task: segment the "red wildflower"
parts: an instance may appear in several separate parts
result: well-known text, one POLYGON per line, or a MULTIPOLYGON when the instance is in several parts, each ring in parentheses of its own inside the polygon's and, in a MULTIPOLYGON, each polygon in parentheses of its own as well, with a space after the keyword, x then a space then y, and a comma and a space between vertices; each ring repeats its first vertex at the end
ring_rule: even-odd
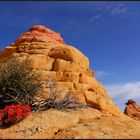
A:
POLYGON ((29 105, 22 105, 19 104, 15 105, 10 105, 5 107, 4 109, 0 110, 0 120, 2 123, 9 124, 11 123, 12 124, 20 121, 28 116, 31 111, 31 109, 29 105))

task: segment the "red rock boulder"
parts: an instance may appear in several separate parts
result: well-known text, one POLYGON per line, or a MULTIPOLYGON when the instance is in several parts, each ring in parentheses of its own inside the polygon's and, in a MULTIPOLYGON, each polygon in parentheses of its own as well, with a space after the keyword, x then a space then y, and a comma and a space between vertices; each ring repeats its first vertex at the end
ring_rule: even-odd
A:
POLYGON ((125 111, 124 109, 124 114, 128 115, 130 117, 136 120, 139 120, 140 122, 140 107, 133 99, 129 99, 127 103, 126 104, 125 111))

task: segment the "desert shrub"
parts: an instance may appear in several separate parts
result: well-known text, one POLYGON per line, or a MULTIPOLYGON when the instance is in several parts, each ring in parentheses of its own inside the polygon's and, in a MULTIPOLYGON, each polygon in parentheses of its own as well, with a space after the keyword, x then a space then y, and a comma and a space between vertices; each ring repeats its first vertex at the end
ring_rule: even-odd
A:
POLYGON ((18 104, 16 105, 11 105, 7 106, 3 109, 0 110, 0 127, 8 127, 21 121, 29 115, 31 111, 31 109, 29 105, 24 105, 18 104))
POLYGON ((52 108, 60 110, 66 110, 64 111, 72 110, 80 108, 84 108, 88 107, 88 105, 78 102, 78 98, 75 96, 69 91, 62 90, 58 89, 56 84, 55 80, 47 80, 47 84, 50 92, 49 91, 49 95, 48 97, 43 99, 37 100, 32 104, 32 110, 35 111, 40 111, 47 110, 52 108), (63 99, 62 97, 61 99, 63 93, 64 95, 63 99))
POLYGON ((37 80, 37 75, 31 70, 30 65, 30 61, 24 61, 20 62, 15 59, 13 59, 11 60, 5 64, 3 64, 0 68, 0 108, 4 108, 6 105, 17 104, 23 104, 23 105, 31 103, 35 93, 41 86, 37 80))

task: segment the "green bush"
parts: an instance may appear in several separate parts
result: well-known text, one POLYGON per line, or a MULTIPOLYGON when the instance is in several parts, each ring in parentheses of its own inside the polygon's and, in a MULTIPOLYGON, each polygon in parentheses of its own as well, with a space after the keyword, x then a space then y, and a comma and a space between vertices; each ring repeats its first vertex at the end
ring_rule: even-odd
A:
POLYGON ((37 82, 37 75, 31 70, 29 61, 24 61, 20 62, 14 59, 11 60, 5 64, 1 65, 0 70, 0 108, 4 108, 6 105, 17 104, 29 104, 31 103, 33 98, 36 91, 40 89, 41 86, 42 85, 37 82))

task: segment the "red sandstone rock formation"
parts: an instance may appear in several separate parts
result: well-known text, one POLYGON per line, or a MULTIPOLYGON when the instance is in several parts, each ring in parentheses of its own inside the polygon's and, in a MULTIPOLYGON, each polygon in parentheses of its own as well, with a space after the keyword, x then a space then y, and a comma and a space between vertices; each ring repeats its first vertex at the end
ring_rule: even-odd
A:
POLYGON ((64 42, 59 33, 57 33, 49 29, 44 26, 40 25, 37 25, 33 26, 33 27, 29 29, 29 31, 23 34, 15 41, 14 45, 16 45, 22 42, 26 42, 39 41, 43 41, 48 40, 46 41, 52 40, 57 41, 61 43, 65 43, 64 42))
POLYGON ((140 107, 133 99, 129 99, 127 103, 126 104, 127 106, 125 108, 124 113, 130 117, 136 120, 140 120, 140 107))
POLYGON ((56 80, 58 88, 67 90, 72 92, 76 96, 78 97, 80 102, 92 104, 93 107, 105 112, 119 117, 121 113, 118 107, 111 100, 103 86, 95 78, 94 71, 89 68, 89 60, 87 56, 86 56, 79 50, 72 46, 65 44, 59 33, 58 34, 44 26, 40 25, 34 26, 26 32, 21 35, 12 45, 5 48, 0 54, 0 63, 6 63, 10 59, 15 58, 20 61, 25 60, 30 60, 32 69, 39 73, 40 73, 40 79, 44 84, 44 91, 47 92, 48 90, 46 83, 46 80, 49 78, 56 80))

